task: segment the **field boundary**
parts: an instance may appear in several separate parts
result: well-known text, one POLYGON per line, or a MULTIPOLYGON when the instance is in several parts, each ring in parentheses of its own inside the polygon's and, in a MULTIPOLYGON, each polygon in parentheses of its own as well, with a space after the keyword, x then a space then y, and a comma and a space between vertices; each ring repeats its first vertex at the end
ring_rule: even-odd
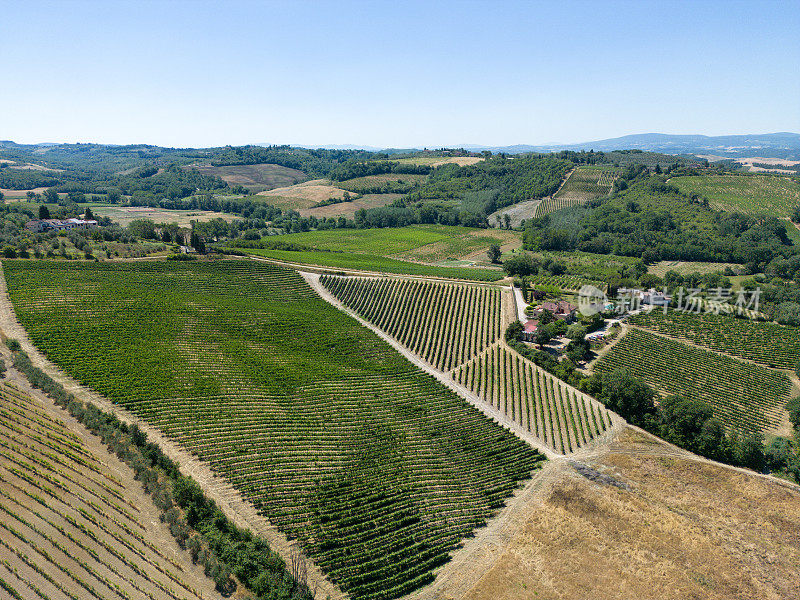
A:
POLYGON ((482 281, 422 275, 368 271, 346 268, 337 268, 289 262, 271 258, 252 255, 246 257, 256 261, 266 262, 298 271, 301 275, 305 273, 333 275, 350 275, 355 276, 409 279, 482 286, 505 287, 502 279, 495 281, 482 281))
MULTIPOLYGON (((271 550, 279 554, 286 563, 291 565, 292 552, 301 552, 300 546, 292 542, 263 516, 223 477, 214 473, 208 465, 184 450, 157 429, 96 392, 74 380, 52 363, 34 346, 27 333, 17 318, 8 293, 5 275, 0 260, 0 333, 3 337, 16 339, 34 364, 76 397, 118 417, 123 422, 136 425, 148 436, 148 440, 158 445, 167 457, 178 463, 181 473, 194 479, 201 487, 204 492, 237 527, 250 530, 267 541, 271 550)), ((305 557, 308 571, 308 586, 322 597, 330 596, 331 600, 343 600, 349 597, 330 581, 309 557, 305 557)))

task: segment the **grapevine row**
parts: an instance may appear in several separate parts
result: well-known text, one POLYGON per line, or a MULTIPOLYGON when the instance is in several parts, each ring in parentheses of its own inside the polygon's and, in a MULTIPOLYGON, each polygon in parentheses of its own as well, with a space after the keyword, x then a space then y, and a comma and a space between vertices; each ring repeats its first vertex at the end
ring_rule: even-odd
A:
POLYGON ((477 358, 455 370, 452 375, 454 380, 482 398, 486 402, 503 413, 511 420, 537 437, 555 451, 565 454, 576 450, 607 430, 612 424, 608 411, 591 398, 571 387, 544 370, 502 346, 494 345, 477 358))
POLYGON ((501 297, 499 289, 494 288, 385 278, 359 278, 323 276, 320 281, 335 297, 362 317, 383 330, 439 370, 448 371, 470 359, 499 338, 501 297))

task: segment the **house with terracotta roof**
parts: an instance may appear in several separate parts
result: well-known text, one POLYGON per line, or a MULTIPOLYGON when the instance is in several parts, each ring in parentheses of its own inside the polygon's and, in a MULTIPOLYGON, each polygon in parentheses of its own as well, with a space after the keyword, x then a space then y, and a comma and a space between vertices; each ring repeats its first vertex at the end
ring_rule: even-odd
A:
POLYGON ((523 341, 531 342, 535 341, 535 335, 539 324, 538 320, 528 320, 524 325, 522 333, 520 335, 520 339, 523 341))
POLYGON ((556 302, 544 302, 536 306, 533 310, 533 315, 538 317, 546 310, 552 313, 554 317, 558 320, 562 319, 571 322, 575 317, 578 308, 579 307, 563 300, 559 300, 556 302))

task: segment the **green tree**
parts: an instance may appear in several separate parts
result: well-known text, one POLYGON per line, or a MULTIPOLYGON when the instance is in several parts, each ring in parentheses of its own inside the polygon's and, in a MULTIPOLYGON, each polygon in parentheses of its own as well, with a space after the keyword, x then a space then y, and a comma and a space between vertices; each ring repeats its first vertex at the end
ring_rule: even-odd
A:
POLYGON ((43 220, 52 218, 49 209, 46 205, 41 205, 40 204, 38 213, 39 215, 39 219, 43 220))
POLYGON ((500 262, 500 258, 502 254, 501 247, 497 244, 491 244, 487 252, 487 254, 493 264, 496 264, 500 262))
POLYGON ((658 413, 661 424, 661 433, 663 438, 670 442, 699 453, 698 444, 705 422, 713 416, 713 411, 711 406, 701 400, 693 399, 678 395, 672 395, 662 400, 658 408, 658 413))
POLYGON ((524 253, 505 260, 503 263, 503 268, 508 275, 524 277, 534 274, 538 271, 538 263, 532 256, 526 253, 524 253))
POLYGON ((154 221, 147 219, 137 219, 132 221, 128 226, 128 230, 131 235, 137 238, 152 240, 157 238, 154 221))
POLYGON ((764 467, 765 461, 763 435, 760 431, 752 431, 746 435, 740 437, 734 449, 734 459, 737 464, 760 472, 764 467))
POLYGON ((202 237, 197 234, 197 232, 192 232, 190 239, 190 245, 200 254, 205 254, 206 249, 202 237))
POLYGON ((93 220, 94 216, 89 206, 85 210, 84 215, 84 219, 87 220, 93 220))
POLYGON ((566 337, 574 342, 578 342, 583 341, 587 332, 585 327, 578 323, 574 323, 568 327, 566 333, 566 337))
POLYGON ((43 192, 43 196, 46 203, 57 204, 59 200, 59 196, 55 190, 50 187, 43 192))
POLYGON ((800 205, 796 205, 792 210, 791 215, 791 220, 796 223, 800 223, 800 205))
POLYGON ((548 343, 553 337, 553 329, 546 325, 538 328, 535 334, 535 343, 542 346, 548 343))
POLYGON ((602 385, 601 400, 612 410, 616 412, 632 423, 638 425, 646 424, 655 411, 654 399, 655 391, 639 379, 635 378, 625 369, 617 369, 609 373, 604 374, 602 378, 602 385))

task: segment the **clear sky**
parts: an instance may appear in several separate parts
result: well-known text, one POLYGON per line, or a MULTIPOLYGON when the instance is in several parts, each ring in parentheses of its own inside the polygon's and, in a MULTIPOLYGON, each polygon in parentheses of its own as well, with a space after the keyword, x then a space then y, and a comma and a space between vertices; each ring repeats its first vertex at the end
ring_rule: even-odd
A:
POLYGON ((4 0, 0 5, 0 138, 23 142, 149 143, 172 146, 201 146, 254 143, 359 144, 383 147, 578 142, 643 132, 720 134, 800 131, 800 0, 764 1, 505 2, 372 0, 368 2, 328 1, 71 1, 4 0))

